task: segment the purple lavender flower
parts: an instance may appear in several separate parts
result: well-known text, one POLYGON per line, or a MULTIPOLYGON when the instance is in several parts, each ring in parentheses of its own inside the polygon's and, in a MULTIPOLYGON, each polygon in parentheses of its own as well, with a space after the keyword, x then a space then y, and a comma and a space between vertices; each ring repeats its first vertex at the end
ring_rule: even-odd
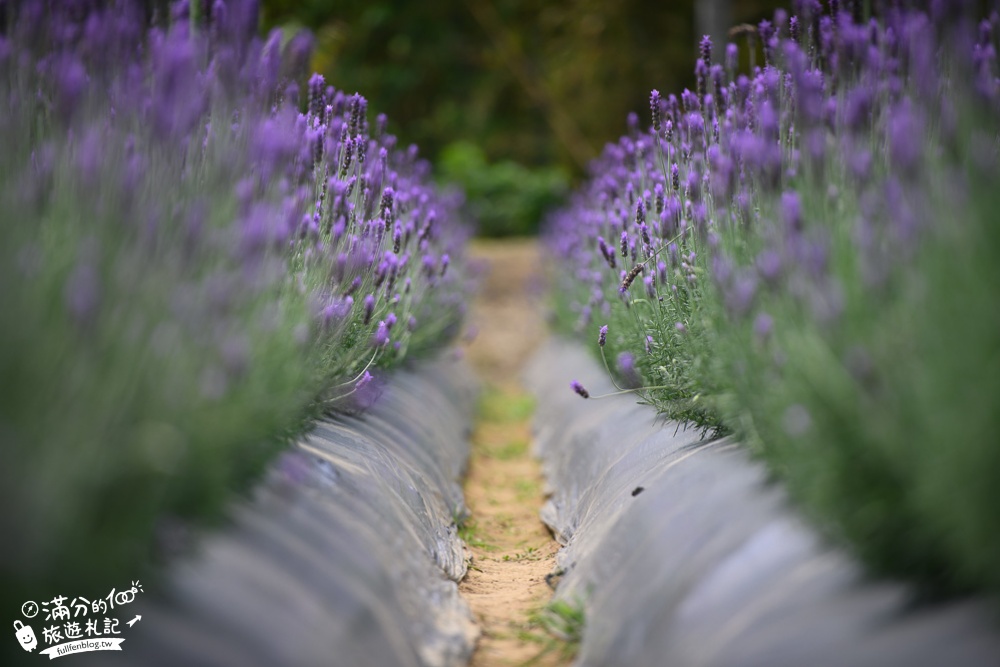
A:
POLYGON ((365 297, 363 304, 364 310, 363 322, 366 326, 371 320, 375 306, 375 297, 370 294, 365 297))
POLYGON ((781 197, 781 202, 782 216, 787 230, 791 233, 797 233, 801 232, 803 227, 801 205, 800 199, 795 191, 785 191, 781 197))
POLYGON ((712 41, 710 35, 703 35, 699 43, 699 53, 702 60, 707 64, 711 63, 712 41))
POLYGON ((780 276, 782 268, 782 261, 781 257, 776 251, 768 249, 761 252, 757 257, 755 261, 758 273, 765 282, 773 286, 780 276))
POLYGON ((650 104, 652 120, 652 126, 656 134, 659 135, 661 129, 662 111, 662 100, 659 91, 655 89, 651 91, 650 98, 650 104))
POLYGON ((321 115, 326 106, 326 100, 325 93, 326 87, 324 77, 318 73, 314 73, 310 78, 308 82, 308 108, 311 113, 316 116, 321 115))
POLYGON ((59 60, 56 73, 57 85, 57 109, 63 122, 69 122, 79 106, 88 84, 88 76, 83 64, 76 58, 69 55, 59 60))
POLYGON ((600 348, 605 346, 608 329, 608 325, 602 325, 599 330, 599 336, 598 341, 600 348))
POLYGON ((623 351, 617 357, 617 370, 623 384, 629 388, 637 388, 642 386, 642 380, 636 367, 635 362, 635 357, 631 352, 623 351))
POLYGON ((918 167, 922 154, 922 145, 924 134, 923 122, 916 110, 908 102, 901 102, 893 107, 889 112, 888 135, 889 153, 893 164, 902 174, 913 175, 918 167))
POLYGON ((730 314, 740 319, 749 312, 753 304, 757 291, 757 278, 752 272, 744 270, 735 276, 725 295, 725 304, 730 314))
POLYGON ((773 318, 766 313, 759 313, 755 319, 753 327, 755 335, 761 340, 764 340, 768 338, 773 330, 773 318))
POLYGON ((611 269, 616 269, 616 259, 613 251, 607 244, 604 238, 598 235, 598 242, 599 248, 605 260, 611 269))
POLYGON ((590 397, 589 392, 584 388, 582 384, 575 380, 570 383, 571 389, 580 396, 586 399, 590 397))
POLYGON ((732 77, 738 63, 738 56, 739 52, 736 44, 729 42, 726 47, 726 59, 725 63, 726 69, 732 77))
POLYGON ((380 321, 372 338, 372 347, 384 347, 390 342, 389 333, 389 327, 385 321, 380 321))

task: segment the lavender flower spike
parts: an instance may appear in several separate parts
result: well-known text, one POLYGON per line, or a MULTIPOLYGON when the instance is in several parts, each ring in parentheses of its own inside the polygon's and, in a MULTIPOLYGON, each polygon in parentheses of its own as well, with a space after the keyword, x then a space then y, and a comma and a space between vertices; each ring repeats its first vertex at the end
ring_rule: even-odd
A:
POLYGON ((364 298, 364 317, 363 322, 366 326, 371 320, 375 306, 375 299, 373 295, 369 294, 364 298))
POLYGON ((651 91, 650 102, 652 121, 652 125, 655 133, 658 135, 661 128, 662 111, 661 110, 661 96, 658 90, 655 89, 651 91))
POLYGON ((710 35, 704 35, 699 44, 699 54, 706 66, 711 63, 712 41, 710 35))
POLYGON ((608 330, 608 326, 603 324, 599 331, 599 337, 598 342, 600 347, 604 347, 606 343, 606 339, 608 330))
POLYGON ((574 392, 586 399, 590 397, 589 393, 578 381, 574 380, 570 385, 574 392))
POLYGON ((369 371, 365 371, 362 377, 357 381, 355 386, 355 390, 360 390, 362 389, 373 380, 373 376, 371 375, 369 371))

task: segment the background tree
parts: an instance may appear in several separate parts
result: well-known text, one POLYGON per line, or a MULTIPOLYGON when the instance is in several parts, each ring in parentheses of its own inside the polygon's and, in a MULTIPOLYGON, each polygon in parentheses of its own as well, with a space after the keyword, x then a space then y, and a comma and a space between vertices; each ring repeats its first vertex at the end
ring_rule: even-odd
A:
POLYGON ((542 168, 545 182, 558 185, 558 172, 575 181, 605 144, 621 135, 628 112, 636 111, 645 123, 650 89, 678 92, 693 85, 693 68, 700 31, 716 35, 715 57, 721 57, 726 26, 769 18, 779 3, 774 0, 707 0, 678 2, 573 0, 539 3, 528 0, 443 0, 428 4, 401 0, 263 0, 265 26, 309 27, 318 39, 313 65, 336 87, 365 94, 376 112, 385 112, 401 141, 417 143, 435 163, 452 142, 474 143, 485 156, 486 180, 492 164, 509 160, 533 172, 542 168))

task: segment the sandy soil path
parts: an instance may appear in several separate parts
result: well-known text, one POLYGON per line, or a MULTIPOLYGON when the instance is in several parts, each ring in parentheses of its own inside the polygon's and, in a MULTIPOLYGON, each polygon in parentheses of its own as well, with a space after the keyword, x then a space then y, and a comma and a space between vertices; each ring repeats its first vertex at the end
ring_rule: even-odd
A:
POLYGON ((467 349, 468 357, 484 383, 465 494, 472 515, 462 532, 472 556, 470 571, 460 587, 483 631, 471 667, 492 667, 522 665, 554 666, 568 663, 565 655, 554 649, 535 616, 552 596, 544 577, 552 571, 558 546, 538 517, 542 496, 542 478, 538 463, 530 455, 532 400, 519 382, 523 364, 546 335, 542 306, 539 248, 535 240, 479 241, 472 245, 472 256, 485 264, 486 273, 477 300, 473 303, 470 321, 479 331, 467 349))

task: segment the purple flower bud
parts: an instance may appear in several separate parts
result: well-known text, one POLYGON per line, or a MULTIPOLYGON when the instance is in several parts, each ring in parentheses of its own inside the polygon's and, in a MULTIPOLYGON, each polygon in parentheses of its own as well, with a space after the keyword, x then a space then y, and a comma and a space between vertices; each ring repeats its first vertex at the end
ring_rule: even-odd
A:
POLYGON ((711 265, 713 278, 717 285, 724 286, 728 284, 731 277, 733 268, 731 260, 722 253, 712 255, 711 265))
POLYGON ((602 325, 599 330, 599 335, 598 342, 600 347, 604 347, 606 343, 606 338, 608 330, 608 325, 602 325))
POLYGON ((659 91, 655 89, 651 91, 650 100, 650 106, 652 118, 652 125, 655 132, 658 136, 661 128, 662 108, 661 109, 662 101, 659 91))
POLYGON ((757 291, 757 280, 754 274, 743 270, 734 280, 730 288, 726 291, 725 298, 726 307, 733 316, 740 317, 745 316, 751 308, 757 291))
POLYGON ((308 65, 314 46, 314 39, 308 30, 299 30, 289 41, 286 47, 287 59, 287 66, 296 76, 304 76, 308 71, 308 65))
POLYGON ((322 75, 318 73, 314 73, 310 78, 308 82, 308 107, 311 113, 318 117, 326 106, 325 92, 326 88, 325 81, 322 75))
POLYGON ((803 230, 801 204, 797 193, 793 191, 787 191, 782 193, 781 202, 782 215, 786 228, 789 232, 797 233, 803 230))
POLYGON ((888 135, 889 151, 893 166, 905 174, 911 174, 916 170, 921 158, 924 132, 922 120, 908 103, 899 103, 889 112, 888 135))
POLYGON ((756 265, 758 273, 763 280, 768 283, 773 285, 779 277, 782 269, 782 263, 781 256, 776 252, 772 250, 764 250, 756 258, 756 265))
POLYGON ((361 287, 363 281, 360 275, 354 278, 345 293, 345 295, 351 295, 361 287))
POLYGON ((389 335, 389 328, 385 321, 380 321, 376 331, 373 335, 372 340, 372 345, 375 347, 382 347, 386 345, 390 342, 389 335))
POLYGON ((629 238, 627 232, 623 231, 621 234, 620 243, 620 251, 623 258, 628 256, 629 242, 629 238))
POLYGON ((57 71, 58 85, 57 107, 60 115, 64 122, 68 121, 80 105, 80 101, 86 89, 88 81, 87 73, 83 65, 76 58, 68 57, 59 63, 57 71))
POLYGON ((753 327, 755 335, 760 339, 763 340, 769 337, 773 329, 773 318, 766 313, 759 313, 755 319, 753 327))
POLYGON ((681 322, 676 322, 675 325, 675 329, 681 334, 686 334, 687 332, 687 327, 681 322))
POLYGON ((375 306, 375 297, 369 293, 364 300, 364 313, 363 322, 366 326, 371 320, 375 306))
POLYGON ((633 354, 627 351, 622 351, 617 357, 617 369, 622 381, 624 385, 630 388, 636 388, 642 386, 642 381, 635 365, 635 358, 633 354))
POLYGON ((616 259, 613 251, 607 244, 604 238, 599 236, 598 241, 599 248, 607 263, 611 269, 616 269, 616 259))
POLYGON ((361 390, 373 380, 373 377, 367 369, 362 376, 356 383, 355 390, 361 390))
POLYGON ((734 43, 728 43, 726 49, 726 69, 730 72, 730 76, 735 70, 738 63, 738 46, 734 43))
POLYGON ((386 187, 382 195, 380 207, 380 216, 385 222, 386 230, 389 229, 395 197, 395 193, 392 187, 386 187))
POLYGON ((585 399, 590 397, 589 392, 577 381, 575 380, 571 382, 570 386, 573 391, 585 399))
POLYGON ((712 42, 710 35, 704 35, 701 39, 699 45, 699 53, 702 60, 707 64, 711 62, 712 42))
POLYGON ((858 145, 848 152, 848 165, 851 175, 860 183, 864 183, 870 178, 872 167, 872 156, 870 151, 862 146, 858 145))

